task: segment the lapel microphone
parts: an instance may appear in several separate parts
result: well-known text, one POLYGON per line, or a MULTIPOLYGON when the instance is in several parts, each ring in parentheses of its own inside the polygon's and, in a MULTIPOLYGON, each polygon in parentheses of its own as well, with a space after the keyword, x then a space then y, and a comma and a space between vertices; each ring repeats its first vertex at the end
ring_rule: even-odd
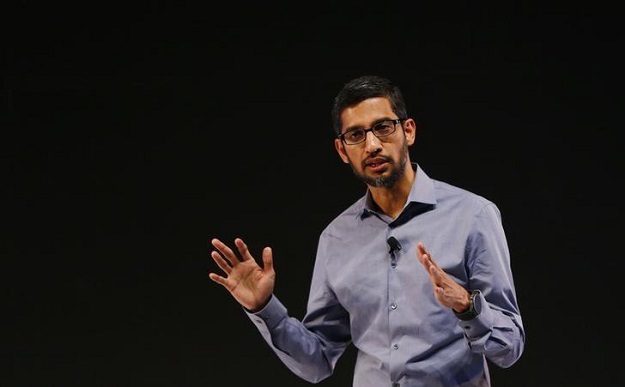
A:
POLYGON ((387 243, 389 247, 389 252, 390 254, 394 254, 396 252, 401 250, 402 248, 401 244, 399 242, 395 237, 392 236, 387 239, 387 243))

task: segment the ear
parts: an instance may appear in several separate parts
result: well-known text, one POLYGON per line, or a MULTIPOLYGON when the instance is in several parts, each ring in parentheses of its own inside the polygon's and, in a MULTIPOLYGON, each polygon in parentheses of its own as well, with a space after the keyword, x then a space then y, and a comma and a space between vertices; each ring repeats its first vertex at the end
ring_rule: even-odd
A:
POLYGON ((408 146, 412 146, 415 142, 416 140, 417 128, 416 123, 413 118, 409 118, 403 123, 404 131, 405 135, 408 146))
POLYGON ((346 154, 345 145, 340 138, 336 138, 334 141, 335 148, 340 157, 344 163, 349 163, 349 160, 346 154))

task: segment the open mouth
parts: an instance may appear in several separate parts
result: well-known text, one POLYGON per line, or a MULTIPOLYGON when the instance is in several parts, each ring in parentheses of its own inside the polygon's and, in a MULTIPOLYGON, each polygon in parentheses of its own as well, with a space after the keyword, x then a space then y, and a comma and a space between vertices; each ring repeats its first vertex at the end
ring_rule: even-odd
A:
POLYGON ((387 165, 388 165, 388 160, 381 158, 376 158, 376 159, 368 161, 365 164, 366 167, 375 172, 377 172, 385 170, 387 165))

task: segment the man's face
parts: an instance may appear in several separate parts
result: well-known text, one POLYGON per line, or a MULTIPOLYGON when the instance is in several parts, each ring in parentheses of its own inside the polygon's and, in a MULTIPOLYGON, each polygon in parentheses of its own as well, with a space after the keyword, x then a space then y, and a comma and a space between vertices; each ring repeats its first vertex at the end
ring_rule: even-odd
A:
MULTIPOLYGON (((391 187, 403 176, 409 157, 408 148, 414 143, 415 135, 415 120, 409 119, 404 122, 396 124, 394 132, 388 136, 378 137, 371 131, 366 132, 364 141, 353 145, 346 144, 340 139, 335 139, 335 146, 342 160, 350 165, 356 176, 366 184, 373 187, 391 187)), ((399 119, 392 110, 389 100, 381 97, 368 99, 341 112, 342 133, 355 129, 365 129, 370 128, 383 120, 399 119)))

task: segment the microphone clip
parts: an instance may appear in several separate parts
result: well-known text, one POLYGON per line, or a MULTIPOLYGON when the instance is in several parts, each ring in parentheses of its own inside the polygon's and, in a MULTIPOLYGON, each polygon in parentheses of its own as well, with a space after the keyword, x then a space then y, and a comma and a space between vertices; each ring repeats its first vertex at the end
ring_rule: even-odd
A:
POLYGON ((391 236, 387 239, 387 243, 389 247, 389 252, 390 254, 394 254, 396 252, 401 250, 402 248, 401 244, 399 242, 395 237, 391 236))

